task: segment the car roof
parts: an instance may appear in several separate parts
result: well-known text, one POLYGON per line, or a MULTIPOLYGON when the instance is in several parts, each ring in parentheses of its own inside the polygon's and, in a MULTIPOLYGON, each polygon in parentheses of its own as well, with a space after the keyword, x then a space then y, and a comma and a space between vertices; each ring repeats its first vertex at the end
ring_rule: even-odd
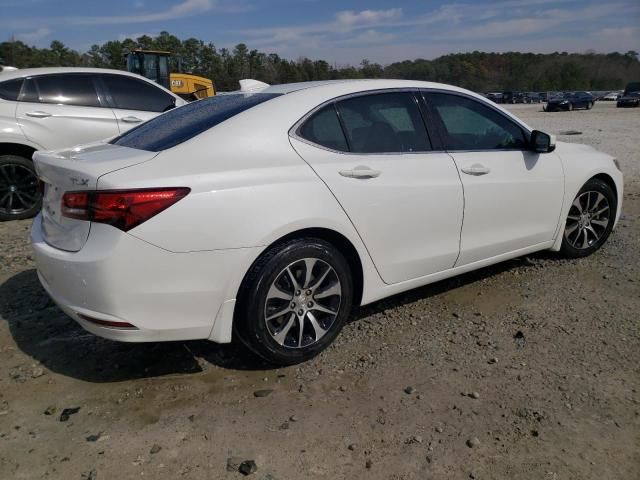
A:
POLYGON ((43 67, 41 68, 36 68, 20 69, 0 72, 0 81, 3 81, 18 78, 23 78, 31 76, 50 74, 79 73, 105 73, 130 76, 132 77, 139 78, 149 81, 149 79, 136 74, 121 70, 99 68, 79 67, 43 67))
POLYGON ((351 87, 354 92, 379 89, 400 88, 444 89, 450 91, 456 91, 466 93, 474 93, 461 88, 450 85, 432 82, 422 81, 390 79, 344 79, 342 80, 336 80, 314 81, 272 85, 260 91, 262 93, 286 94, 302 90, 320 88, 327 89, 338 85, 351 87))
POLYGON ((36 68, 20 69, 0 72, 0 82, 9 80, 41 75, 53 74, 80 73, 112 74, 131 77, 150 83, 160 88, 177 99, 181 99, 177 95, 154 81, 137 74, 121 70, 100 68, 78 67, 43 67, 41 68, 36 68))

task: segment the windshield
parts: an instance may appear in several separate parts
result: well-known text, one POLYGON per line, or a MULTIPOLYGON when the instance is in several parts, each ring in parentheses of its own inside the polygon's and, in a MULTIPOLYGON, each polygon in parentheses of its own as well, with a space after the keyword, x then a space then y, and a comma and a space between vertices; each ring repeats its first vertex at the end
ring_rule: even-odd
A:
POLYGON ((281 94, 264 94, 260 93, 248 94, 239 93, 235 94, 220 95, 200 100, 172 110, 153 119, 133 129, 114 139, 110 143, 135 149, 158 152, 173 147, 186 141, 238 114, 253 107, 280 95, 281 94))

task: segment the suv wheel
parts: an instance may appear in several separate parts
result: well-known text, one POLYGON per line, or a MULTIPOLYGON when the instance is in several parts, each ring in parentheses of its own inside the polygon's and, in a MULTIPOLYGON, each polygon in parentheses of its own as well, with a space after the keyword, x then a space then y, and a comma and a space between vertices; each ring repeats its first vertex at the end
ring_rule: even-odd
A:
POLYGON ((268 251, 256 262, 247 275, 239 293, 234 328, 235 335, 252 351, 271 363, 281 365, 289 365, 299 363, 313 357, 329 346, 339 333, 351 312, 353 297, 352 275, 348 263, 340 251, 328 242, 314 238, 304 238, 289 241, 268 251))
POLYGON ((25 219, 35 216, 41 208, 42 199, 38 179, 35 172, 33 163, 28 159, 14 155, 0 155, 0 221, 25 219))

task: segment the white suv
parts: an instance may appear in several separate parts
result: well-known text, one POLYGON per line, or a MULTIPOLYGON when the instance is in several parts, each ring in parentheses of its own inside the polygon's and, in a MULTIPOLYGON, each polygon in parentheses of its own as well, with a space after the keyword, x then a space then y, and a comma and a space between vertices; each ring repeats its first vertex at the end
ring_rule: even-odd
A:
POLYGON ((29 218, 39 211, 41 203, 41 195, 31 159, 36 150, 52 150, 100 140, 118 135, 145 121, 186 102, 161 86, 141 76, 116 70, 81 68, 37 68, 39 69, 7 70, 0 72, 0 220, 29 218))

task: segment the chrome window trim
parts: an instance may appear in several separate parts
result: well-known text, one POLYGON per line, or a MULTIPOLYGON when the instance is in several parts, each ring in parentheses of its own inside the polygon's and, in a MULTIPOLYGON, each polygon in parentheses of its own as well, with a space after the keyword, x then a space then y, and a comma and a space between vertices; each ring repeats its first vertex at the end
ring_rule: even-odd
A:
MULTIPOLYGON (((338 102, 352 98, 371 95, 391 93, 419 93, 421 88, 415 87, 400 87, 398 88, 378 89, 355 92, 335 97, 318 105, 308 112, 302 117, 289 129, 288 133, 290 137, 317 148, 334 153, 353 156, 365 156, 412 155, 421 155, 433 153, 447 153, 443 150, 431 150, 407 152, 381 152, 369 153, 345 151, 336 150, 313 142, 302 137, 298 132, 304 123, 319 110, 331 104, 335 106, 338 102)), ((425 121, 425 133, 430 144, 433 144, 430 138, 428 127, 425 121)), ((422 113, 420 105, 414 95, 414 101, 422 118, 422 113)), ((344 131, 343 131, 347 144, 350 143, 344 131)), ((340 122, 342 128, 342 121, 338 118, 340 122)), ((338 116, 337 108, 336 115, 338 116)))

